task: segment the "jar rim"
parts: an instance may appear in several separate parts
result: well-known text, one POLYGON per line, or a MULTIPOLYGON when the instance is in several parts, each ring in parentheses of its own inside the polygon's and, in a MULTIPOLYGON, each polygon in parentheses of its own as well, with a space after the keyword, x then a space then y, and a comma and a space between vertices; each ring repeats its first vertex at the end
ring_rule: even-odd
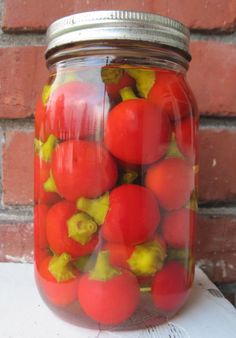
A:
POLYGON ((165 16, 146 12, 111 10, 104 10, 102 11, 97 11, 83 12, 64 17, 52 23, 47 30, 47 44, 46 57, 60 47, 65 47, 72 44, 84 42, 99 41, 108 41, 123 40, 144 42, 148 42, 174 48, 184 53, 186 59, 190 62, 191 58, 189 52, 190 32, 187 27, 178 21, 165 16))

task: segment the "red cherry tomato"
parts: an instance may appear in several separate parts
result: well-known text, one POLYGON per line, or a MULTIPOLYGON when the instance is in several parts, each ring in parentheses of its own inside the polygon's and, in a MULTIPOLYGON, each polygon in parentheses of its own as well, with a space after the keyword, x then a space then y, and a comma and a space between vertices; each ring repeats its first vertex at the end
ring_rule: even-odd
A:
POLYGON ((49 208, 48 206, 43 204, 39 204, 34 207, 34 244, 35 242, 34 249, 34 253, 36 264, 37 264, 45 257, 47 253, 48 243, 46 233, 46 219, 49 208))
POLYGON ((39 286, 42 288, 45 295, 50 302, 59 307, 63 307, 68 305, 77 299, 77 294, 78 278, 71 279, 67 281, 59 283, 49 271, 48 269, 50 261, 53 257, 46 257, 42 262, 39 267, 38 273, 36 270, 36 276, 39 282, 39 286))
POLYGON ((50 177, 51 163, 42 160, 39 156, 35 155, 34 158, 34 199, 36 203, 52 204, 60 200, 60 196, 56 193, 52 192, 46 192, 44 188, 44 184, 48 179, 50 177))
POLYGON ((76 81, 72 81, 62 85, 58 88, 52 91, 47 104, 45 123, 45 128, 50 132, 48 133, 53 134, 58 138, 62 140, 75 139, 80 139, 92 135, 102 127, 103 109, 103 93, 98 91, 97 87, 91 84, 76 81))
POLYGON ((173 261, 174 262, 167 263, 163 269, 154 276, 152 287, 152 295, 153 301, 155 305, 159 310, 171 312, 177 311, 184 303, 189 293, 188 285, 187 284, 188 278, 188 274, 183 265, 179 262, 173 261))
POLYGON ((192 114, 192 109, 191 94, 189 89, 186 84, 182 75, 172 71, 167 71, 163 72, 156 72, 156 81, 154 85, 150 91, 148 95, 148 99, 154 103, 163 111, 168 114, 169 118, 172 120, 177 120, 185 117, 188 115, 192 114))
POLYGON ((105 130, 105 144, 112 154, 120 160, 134 164, 146 164, 154 162, 160 159, 166 152, 170 138, 170 124, 168 116, 162 113, 160 109, 157 106, 145 99, 131 99, 122 102, 114 107, 109 113, 105 130))
POLYGON ((103 324, 110 325, 118 324, 128 319, 136 309, 139 302, 139 288, 137 280, 131 272, 122 269, 120 274, 107 281, 95 280, 90 278, 89 274, 85 274, 80 278, 78 288, 78 299, 81 306, 85 313, 91 318, 97 322, 103 324))
POLYGON ((106 90, 110 99, 116 101, 120 99, 120 90, 125 87, 134 87, 135 83, 135 80, 132 78, 126 73, 124 73, 120 79, 118 83, 113 82, 109 83, 106 84, 106 90))
POLYGON ((187 157, 191 162, 191 163, 195 163, 196 161, 196 152, 197 148, 196 129, 196 120, 190 117, 182 120, 175 124, 176 141, 178 146, 183 155, 187 157))
POLYGON ((168 158, 159 162, 148 169, 145 181, 145 185, 154 192, 158 199, 161 206, 165 209, 170 210, 174 209, 178 209, 184 206, 189 200, 194 187, 194 174, 192 166, 185 160, 180 158, 174 157, 172 158, 168 158))
POLYGON ((195 232, 195 219, 196 215, 194 211, 186 208, 181 208, 183 209, 176 210, 165 214, 163 219, 162 226, 162 234, 168 245, 176 249, 193 247, 192 246, 194 242, 195 232))
POLYGON ((93 198, 98 196, 110 189, 115 185, 117 178, 117 168, 115 162, 109 153, 101 144, 89 141, 75 140, 73 141, 67 141, 58 145, 53 154, 52 161, 52 171, 59 193, 65 198, 72 201, 80 197, 84 197, 93 198))
POLYGON ((130 257, 135 248, 134 246, 128 246, 123 244, 117 243, 112 243, 108 242, 104 244, 103 249, 109 251, 110 255, 110 261, 112 265, 120 267, 127 269, 130 269, 129 265, 127 261, 130 257))
POLYGON ((122 243, 128 245, 135 245, 147 241, 155 233, 160 221, 160 213, 158 203, 153 193, 144 187, 132 184, 126 184, 111 190, 109 201, 109 210, 106 216, 102 229, 103 237, 108 241, 122 243))
POLYGON ((46 234, 46 219, 49 208, 48 206, 43 204, 39 204, 34 207, 34 228, 35 238, 37 246, 41 248, 45 248, 48 246, 46 234))
POLYGON ((68 237, 68 230, 67 221, 78 211, 74 202, 62 201, 51 207, 48 213, 47 218, 47 226, 46 230, 47 234, 48 242, 53 252, 59 255, 65 252, 69 254, 74 258, 87 255, 91 253, 95 248, 98 242, 98 237, 96 233, 90 241, 83 245, 73 239, 68 237))

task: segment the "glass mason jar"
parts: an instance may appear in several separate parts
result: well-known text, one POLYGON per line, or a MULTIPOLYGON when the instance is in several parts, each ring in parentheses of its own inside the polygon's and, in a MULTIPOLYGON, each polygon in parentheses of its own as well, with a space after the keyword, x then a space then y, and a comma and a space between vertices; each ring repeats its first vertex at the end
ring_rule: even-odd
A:
POLYGON ((168 18, 146 13, 121 11, 99 11, 78 14, 61 19, 52 24, 48 31, 48 46, 46 55, 49 77, 37 105, 35 119, 35 272, 37 284, 42 297, 51 309, 62 318, 81 326, 91 328, 126 329, 136 329, 158 324, 170 319, 184 304, 190 292, 194 275, 194 251, 197 204, 197 171, 196 140, 198 121, 196 105, 191 91, 186 81, 186 74, 191 57, 188 52, 189 32, 182 24, 168 18))

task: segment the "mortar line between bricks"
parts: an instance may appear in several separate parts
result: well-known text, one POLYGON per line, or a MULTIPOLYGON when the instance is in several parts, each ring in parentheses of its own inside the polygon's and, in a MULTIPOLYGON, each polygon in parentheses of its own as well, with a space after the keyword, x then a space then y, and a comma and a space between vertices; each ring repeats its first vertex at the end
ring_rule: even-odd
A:
POLYGON ((0 118, 0 126, 4 131, 15 130, 24 130, 33 131, 34 129, 34 120, 33 118, 29 118, 23 119, 22 118, 16 119, 6 119, 0 118))
POLYGON ((231 205, 227 206, 223 206, 220 205, 216 207, 212 206, 200 206, 198 212, 199 215, 205 215, 210 217, 227 216, 236 216, 236 205, 232 206, 231 205))
MULTIPOLYGON (((0 209, 0 223, 5 224, 11 223, 12 224, 20 223, 24 222, 29 223, 33 223, 33 206, 7 206, 3 209, 0 209)), ((219 216, 225 217, 236 216, 236 205, 233 207, 216 207, 218 208, 211 207, 205 208, 207 207, 200 207, 199 210, 199 215, 202 215, 210 217, 221 217, 219 216)))
POLYGON ((236 128, 236 117, 220 116, 202 116, 201 114, 200 119, 200 127, 203 128, 209 128, 213 127, 213 128, 217 127, 221 127, 236 128))
MULTIPOLYGON (((216 128, 231 129, 236 129, 236 117, 227 117, 201 116, 200 119, 200 129, 216 128)), ((0 126, 4 131, 9 130, 26 130, 32 131, 34 128, 34 119, 33 114, 32 116, 25 118, 20 118, 8 119, 0 118, 0 126)))

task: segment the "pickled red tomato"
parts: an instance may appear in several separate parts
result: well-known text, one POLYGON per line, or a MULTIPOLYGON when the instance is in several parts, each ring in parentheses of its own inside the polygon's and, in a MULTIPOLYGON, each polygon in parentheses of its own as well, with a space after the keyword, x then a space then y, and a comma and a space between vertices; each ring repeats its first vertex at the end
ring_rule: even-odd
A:
POLYGON ((160 213, 157 200, 152 192, 144 187, 132 184, 126 184, 116 188, 111 191, 109 199, 109 209, 102 227, 102 233, 104 238, 108 241, 122 243, 129 245, 135 245, 146 241, 155 233, 160 221, 160 213))
POLYGON ((60 200, 60 196, 57 193, 53 192, 49 192, 45 191, 44 187, 44 183, 50 178, 51 163, 47 162, 43 160, 37 155, 35 155, 34 158, 34 199, 36 203, 39 203, 52 204, 60 200))
POLYGON ((68 221, 72 216, 78 212, 74 202, 62 201, 51 207, 48 213, 47 218, 46 232, 49 245, 53 252, 59 255, 65 252, 69 254, 73 257, 77 257, 84 256, 93 252, 98 242, 98 237, 96 233, 91 238, 86 244, 82 244, 69 237, 68 228, 68 221))
POLYGON ((57 306, 63 307, 68 305, 77 299, 77 292, 78 278, 73 278, 62 282, 58 282, 54 276, 49 272, 49 266, 52 256, 48 256, 40 263, 38 271, 36 269, 36 274, 40 285, 45 295, 51 303, 57 306))
POLYGON ((103 250, 105 250, 109 252, 110 256, 109 258, 112 265, 120 267, 127 269, 129 269, 129 267, 128 260, 134 250, 134 246, 130 246, 119 243, 110 242, 106 242, 103 246, 103 250))
POLYGON ((189 292, 188 285, 188 273, 182 264, 176 261, 172 261, 174 262, 167 263, 161 271, 157 272, 153 280, 152 289, 152 295, 153 301, 156 307, 160 310, 169 312, 178 310, 184 303, 187 297, 189 292))
POLYGON ((92 84, 76 81, 72 81, 62 85, 53 91, 49 97, 47 104, 45 123, 45 130, 54 135, 61 140, 78 139, 84 138, 88 136, 93 135, 103 126, 103 94, 97 87, 92 84))
POLYGON ((164 209, 171 210, 178 209, 184 206, 189 200, 194 187, 194 174, 193 169, 189 162, 180 158, 173 157, 165 159, 150 167, 147 171, 145 180, 145 184, 149 189, 153 191, 157 198, 160 204, 164 209))
POLYGON ((177 249, 184 248, 189 248, 193 246, 195 233, 195 228, 196 216, 195 212, 187 208, 183 208, 178 210, 172 211, 164 215, 162 223, 162 233, 164 238, 166 242, 169 246, 177 249))
POLYGON ((114 107, 109 113, 105 130, 105 143, 110 152, 118 159, 125 162, 135 164, 146 164, 154 162, 160 159, 166 152, 170 138, 170 122, 168 116, 161 111, 155 104, 145 99, 140 99, 136 98, 123 101, 114 107))
POLYGON ((38 266, 43 259, 48 255, 48 243, 46 233, 46 219, 49 208, 47 205, 43 204, 39 204, 34 207, 34 256, 37 266, 38 266))
POLYGON ((187 157, 191 162, 191 163, 195 163, 196 157, 196 146, 197 148, 196 139, 196 121, 193 117, 189 117, 184 119, 175 124, 176 141, 179 148, 183 155, 187 157))
POLYGON ((45 122, 46 112, 46 108, 43 103, 42 98, 43 97, 40 97, 37 102, 35 114, 35 137, 41 140, 41 141, 45 141, 46 140, 48 135, 45 130, 45 122))
POLYGON ((78 286, 78 297, 79 303, 84 312, 91 318, 98 323, 110 325, 114 324, 118 324, 128 319, 134 312, 139 304, 140 296, 139 286, 136 277, 130 272, 124 269, 117 268, 110 264, 108 251, 100 251, 94 268, 88 273, 81 276, 78 286))
POLYGON ((58 190, 61 196, 72 201, 80 197, 89 197, 94 198, 111 189, 115 185, 117 178, 117 168, 115 162, 107 150, 101 144, 93 142, 81 140, 65 141, 58 145, 53 154, 52 161, 52 173, 58 190))
POLYGON ((43 204, 39 204, 34 207, 34 231, 35 245, 37 248, 44 249, 48 247, 48 245, 46 233, 46 219, 49 208, 47 205, 43 204))
POLYGON ((164 71, 160 72, 156 71, 156 81, 154 85, 150 91, 148 95, 148 99, 154 103, 163 111, 168 114, 169 118, 173 121, 183 118, 192 113, 192 106, 190 98, 190 92, 182 76, 172 71, 164 71))

